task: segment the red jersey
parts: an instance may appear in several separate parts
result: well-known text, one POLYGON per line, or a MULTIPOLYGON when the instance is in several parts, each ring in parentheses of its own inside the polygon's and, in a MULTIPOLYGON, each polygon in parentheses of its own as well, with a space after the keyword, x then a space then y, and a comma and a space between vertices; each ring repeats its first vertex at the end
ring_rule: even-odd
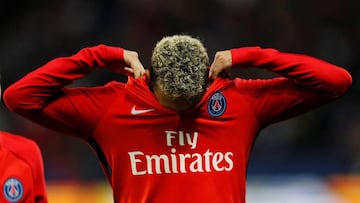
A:
POLYGON ((84 77, 97 68, 106 68, 114 70, 124 67, 123 56, 123 49, 101 45, 93 47, 85 48, 73 56, 57 58, 30 73, 7 89, 4 95, 5 102, 10 109, 44 126, 73 135, 89 143, 98 155, 112 188, 116 202, 152 202, 193 203, 245 202, 246 170, 251 149, 255 139, 260 130, 269 124, 292 117, 310 110, 339 97, 346 92, 351 83, 351 77, 346 70, 313 57, 297 54, 283 53, 273 49, 263 49, 259 47, 248 47, 231 50, 233 65, 263 68, 279 74, 281 77, 265 80, 254 80, 219 78, 212 82, 208 90, 196 107, 183 112, 178 112, 160 105, 144 78, 135 79, 130 77, 126 83, 112 81, 104 86, 92 87, 66 88, 72 81, 84 77))
POLYGON ((13 135, 5 132, 0 132, 0 183, 1 189, 0 202, 5 203, 46 203, 47 201, 46 189, 42 157, 39 149, 35 142, 20 136, 13 135))

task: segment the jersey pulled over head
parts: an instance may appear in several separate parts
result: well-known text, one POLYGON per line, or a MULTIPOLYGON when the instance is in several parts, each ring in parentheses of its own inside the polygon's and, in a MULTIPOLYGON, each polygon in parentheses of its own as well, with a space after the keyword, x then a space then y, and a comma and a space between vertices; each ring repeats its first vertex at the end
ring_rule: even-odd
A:
POLYGON ((209 58, 206 50, 200 40, 187 35, 175 35, 162 38, 156 45, 152 53, 151 62, 152 67, 151 78, 155 95, 161 104, 170 108, 181 111, 186 110, 196 105, 206 90, 208 83, 208 74, 209 58))

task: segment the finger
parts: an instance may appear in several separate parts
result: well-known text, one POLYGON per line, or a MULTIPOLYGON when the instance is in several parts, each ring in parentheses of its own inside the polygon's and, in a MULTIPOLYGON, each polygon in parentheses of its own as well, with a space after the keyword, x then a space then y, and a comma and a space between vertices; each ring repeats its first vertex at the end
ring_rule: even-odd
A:
POLYGON ((216 71, 213 70, 211 73, 210 77, 213 81, 214 80, 218 77, 218 73, 220 72, 216 71))
POLYGON ((139 69, 133 69, 134 74, 134 78, 139 78, 143 76, 144 72, 143 72, 139 69))
POLYGON ((136 69, 133 68, 132 71, 133 74, 132 74, 134 78, 138 78, 140 74, 140 72, 136 69))
POLYGON ((213 72, 212 68, 209 69, 209 74, 208 78, 211 79, 212 79, 214 73, 213 72))
POLYGON ((145 74, 147 79, 150 79, 150 71, 147 69, 145 69, 145 74))
POLYGON ((137 61, 132 67, 134 71, 134 72, 136 75, 136 77, 141 77, 145 74, 145 70, 143 66, 140 61, 137 61))
POLYGON ((134 74, 134 70, 132 68, 128 67, 124 67, 125 72, 130 75, 133 74, 134 74))
POLYGON ((218 75, 218 74, 220 71, 217 65, 216 66, 216 62, 214 62, 210 67, 209 74, 209 78, 215 80, 218 75))
POLYGON ((141 63, 142 62, 138 61, 137 68, 141 74, 141 75, 145 74, 145 69, 141 63))
POLYGON ((142 77, 145 72, 145 70, 143 74, 138 68, 134 68, 126 67, 124 69, 128 75, 132 75, 135 79, 136 78, 142 77))
POLYGON ((126 70, 128 75, 130 76, 134 76, 132 77, 136 78, 142 77, 142 75, 139 70, 133 68, 127 67, 123 68, 126 70))

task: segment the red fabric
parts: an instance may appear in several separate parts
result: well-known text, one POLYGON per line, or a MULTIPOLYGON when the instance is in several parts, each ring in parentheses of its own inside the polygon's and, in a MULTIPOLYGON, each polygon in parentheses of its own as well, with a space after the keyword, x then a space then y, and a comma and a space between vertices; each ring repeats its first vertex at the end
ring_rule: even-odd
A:
POLYGON ((185 112, 177 112, 160 105, 147 85, 146 78, 134 79, 130 77, 127 83, 111 82, 103 86, 82 88, 66 88, 73 80, 84 77, 92 70, 99 67, 107 68, 107 64, 118 70, 124 68, 122 49, 101 45, 96 47, 86 48, 73 56, 55 59, 24 77, 6 90, 4 96, 4 101, 10 109, 30 119, 47 127, 73 135, 87 141, 94 139, 98 147, 97 152, 103 152, 106 161, 104 167, 106 173, 112 186, 116 202, 204 202, 208 203, 229 202, 245 202, 246 169, 252 145, 259 131, 268 124, 293 117, 342 96, 351 84, 351 77, 345 70, 329 63, 308 56, 278 52, 273 49, 262 49, 258 47, 250 47, 231 50, 234 66, 251 66, 268 69, 281 75, 282 77, 266 80, 252 80, 219 78, 214 81, 202 99, 196 107, 185 112), (208 112, 225 110, 222 115, 212 115, 208 112))
POLYGON ((21 184, 17 187, 12 188, 12 193, 10 188, 10 198, 12 197, 15 199, 20 198, 15 202, 31 203, 29 202, 42 203, 46 203, 47 201, 46 187, 44 173, 42 155, 36 143, 31 140, 5 132, 0 132, 0 183, 1 189, 0 202, 10 202, 6 197, 6 191, 4 191, 5 185, 10 183, 9 180, 13 178, 21 184), (17 192, 21 193, 17 197, 17 192))

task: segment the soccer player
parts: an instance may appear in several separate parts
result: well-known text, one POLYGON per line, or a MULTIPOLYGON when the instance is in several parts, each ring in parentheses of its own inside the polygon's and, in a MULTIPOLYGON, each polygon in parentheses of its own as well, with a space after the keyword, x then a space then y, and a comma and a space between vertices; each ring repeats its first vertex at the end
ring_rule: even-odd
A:
MULTIPOLYGON (((2 131, 0 131, 0 198, 0 203, 46 203, 47 199, 46 188, 42 156, 39 147, 35 142, 27 138, 2 131)), ((0 87, 0 96, 1 94, 1 85, 0 87)))
POLYGON ((157 43, 152 53, 150 75, 143 67, 136 52, 117 47, 102 45, 84 48, 72 56, 56 58, 25 76, 7 89, 4 98, 9 109, 44 126, 75 136, 90 144, 98 156, 112 188, 116 202, 152 202, 193 203, 245 202, 246 170, 251 149, 259 131, 270 124, 290 118, 313 109, 340 97, 347 91, 352 82, 351 75, 342 68, 311 56, 281 52, 274 49, 257 47, 244 47, 217 52, 211 66, 207 52, 200 40, 186 35, 175 35, 164 38, 157 43), (112 71, 130 74, 126 83, 112 81, 103 86, 70 88, 66 87, 75 80, 85 77, 97 68, 106 68, 112 71), (264 80, 258 79, 254 80, 237 78, 231 79, 223 72, 228 68, 257 67, 279 74, 277 78, 264 80))

